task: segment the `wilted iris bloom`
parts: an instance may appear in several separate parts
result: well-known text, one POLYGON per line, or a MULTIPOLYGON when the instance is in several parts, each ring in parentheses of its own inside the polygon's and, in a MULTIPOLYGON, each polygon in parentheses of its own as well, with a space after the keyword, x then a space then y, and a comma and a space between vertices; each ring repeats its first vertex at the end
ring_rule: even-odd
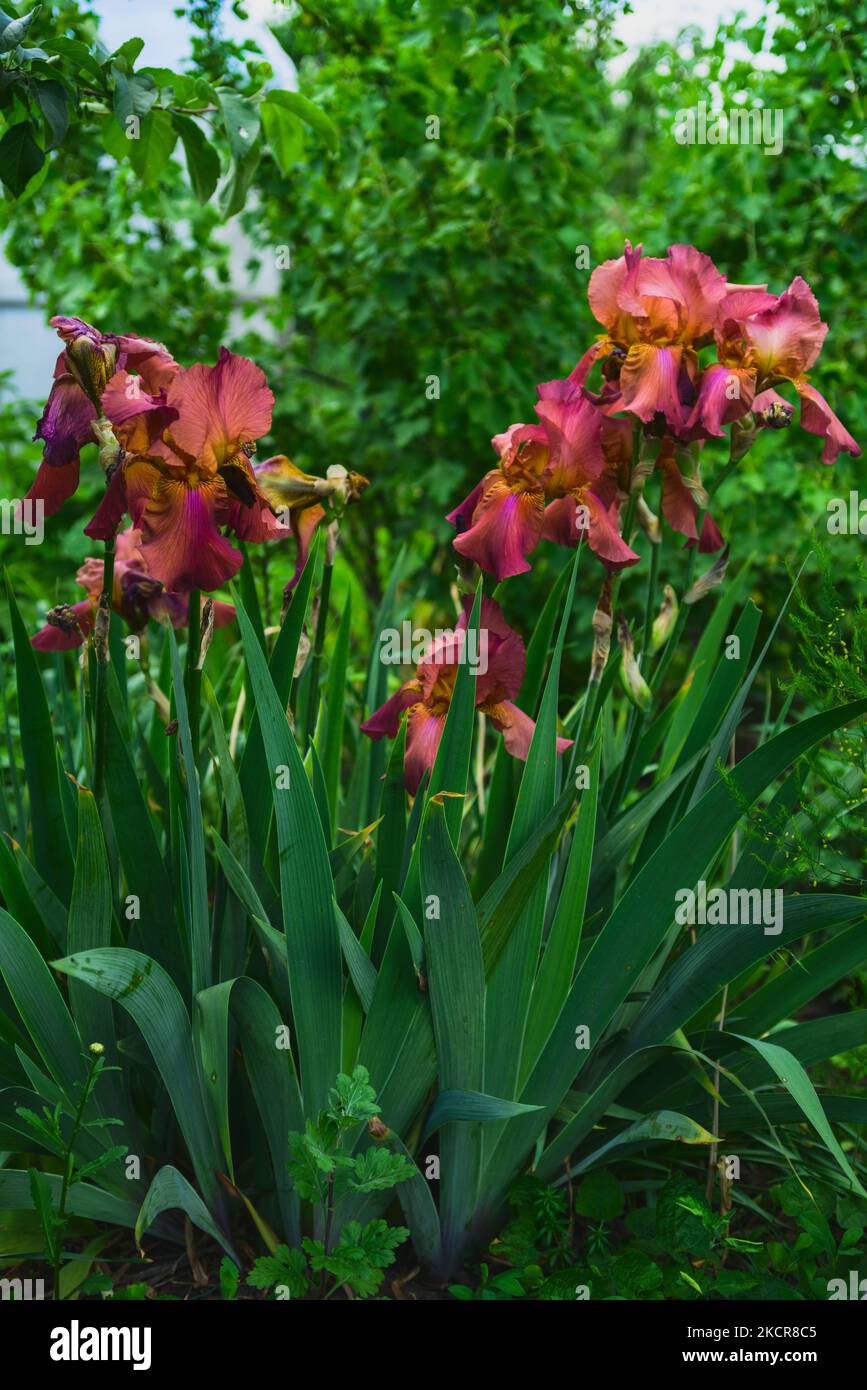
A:
POLYGON ((165 392, 156 397, 130 392, 123 372, 113 379, 102 402, 123 414, 122 428, 129 430, 125 456, 114 472, 102 503, 84 532, 93 538, 110 539, 125 511, 140 530, 148 570, 172 591, 213 590, 231 579, 241 567, 242 555, 220 531, 222 526, 242 540, 259 541, 274 539, 286 534, 257 483, 250 459, 257 440, 270 429, 274 399, 262 372, 254 363, 223 348, 214 368, 200 364, 176 370, 165 392))
POLYGON ((619 504, 617 485, 607 474, 602 445, 604 416, 588 397, 574 377, 541 385, 535 410, 542 424, 515 424, 491 441, 501 461, 447 518, 457 528, 454 549, 501 580, 530 569, 526 558, 543 538, 574 547, 584 532, 589 545, 610 570, 636 563, 639 557, 626 545, 618 530, 619 504))
MULTIPOLYGON (((466 651, 466 644, 442 636, 430 645, 411 678, 361 726, 362 732, 375 739, 397 736, 403 712, 408 710, 404 778, 407 790, 414 795, 426 770, 433 767, 454 690, 458 669, 457 652, 466 651)), ((526 761, 535 725, 533 720, 513 703, 523 681, 526 659, 523 640, 506 622, 498 604, 486 596, 481 603, 480 632, 487 644, 487 671, 473 676, 476 708, 486 715, 503 736, 507 750, 516 757, 526 761)), ((465 632, 472 609, 472 599, 467 595, 455 632, 465 632)), ((557 738, 557 753, 570 746, 571 740, 557 738)))
MULTIPOLYGON (((112 607, 135 633, 143 631, 150 619, 179 628, 188 623, 189 595, 167 592, 161 582, 150 575, 142 548, 140 531, 131 527, 117 537, 113 579, 112 607)), ((76 573, 76 583, 86 591, 87 599, 72 605, 61 605, 51 610, 48 623, 31 639, 34 647, 39 651, 66 650, 81 646, 94 630, 98 602, 103 582, 103 563, 102 559, 88 558, 76 573)), ((233 620, 236 611, 232 605, 216 601, 213 610, 215 627, 222 627, 233 620)))
POLYGON ((822 462, 832 464, 841 450, 857 456, 862 451, 817 389, 808 380, 807 374, 818 359, 829 326, 821 321, 817 300, 804 279, 798 275, 782 295, 772 295, 762 288, 740 288, 727 293, 717 306, 714 332, 719 360, 704 370, 689 424, 711 435, 721 435, 723 425, 739 418, 755 406, 761 412, 769 402, 768 390, 783 382, 791 382, 801 400, 800 423, 805 430, 824 439, 822 462))
POLYGON ((276 455, 254 466, 254 472, 258 486, 281 520, 281 524, 290 531, 296 542, 296 568, 285 589, 287 596, 297 584, 305 567, 313 534, 326 515, 325 501, 341 512, 345 506, 358 500, 369 484, 366 478, 339 465, 331 465, 325 478, 305 473, 284 455, 276 455))
MULTIPOLYGON (((113 423, 118 423, 103 400, 107 388, 119 372, 136 374, 145 393, 160 393, 178 367, 163 345, 133 334, 104 334, 79 318, 58 316, 50 320, 65 345, 56 362, 52 389, 33 438, 44 442, 43 460, 26 498, 42 500, 46 516, 54 515, 78 487, 81 447, 95 441, 93 427, 102 409, 113 423)), ((116 407, 125 403, 117 393, 112 398, 116 407)))

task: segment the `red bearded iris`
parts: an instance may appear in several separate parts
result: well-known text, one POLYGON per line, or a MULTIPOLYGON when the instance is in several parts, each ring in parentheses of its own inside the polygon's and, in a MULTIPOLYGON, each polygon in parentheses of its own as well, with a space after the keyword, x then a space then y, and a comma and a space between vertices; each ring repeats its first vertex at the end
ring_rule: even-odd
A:
MULTIPOLYGON (((93 426, 98 417, 96 404, 116 375, 122 372, 136 374, 146 392, 159 393, 177 369, 175 361, 161 344, 130 334, 104 334, 82 320, 73 317, 57 316, 50 320, 65 345, 57 360, 51 392, 33 438, 44 441, 43 461, 26 498, 43 501, 46 515, 53 515, 78 488, 81 447, 94 441, 93 426)), ((103 404, 107 417, 115 424, 115 415, 103 404)))
POLYGON ((666 258, 644 258, 640 244, 634 249, 627 240, 623 257, 600 264, 591 275, 587 294, 592 312, 607 331, 591 352, 599 358, 614 354, 620 365, 618 398, 610 408, 626 410, 645 423, 662 414, 671 432, 679 434, 686 423, 698 370, 697 349, 708 341, 716 319, 718 306, 726 292, 726 279, 709 258, 690 245, 671 245, 666 258))
POLYGON ((606 470, 602 441, 605 418, 574 378, 539 385, 536 409, 541 425, 515 424, 491 441, 500 456, 499 467, 487 473, 470 495, 448 517, 458 531, 453 547, 501 580, 530 569, 526 557, 543 538, 574 546, 585 529, 589 544, 610 570, 636 563, 639 558, 624 541, 618 531, 619 504, 617 486, 606 470))
POLYGON ((759 409, 773 398, 767 394, 774 385, 791 381, 801 400, 801 427, 824 439, 823 462, 832 464, 841 450, 857 456, 862 451, 816 388, 810 384, 807 375, 819 356, 829 326, 821 321, 818 304, 806 281, 796 276, 785 293, 776 296, 761 288, 735 288, 718 303, 714 330, 719 360, 704 370, 689 425, 710 435, 721 435, 723 425, 743 415, 755 405, 759 409))
MULTIPOLYGON (((455 640, 455 634, 465 634, 473 602, 468 596, 454 633, 439 637, 430 644, 418 665, 414 677, 408 681, 360 727, 370 738, 396 737, 404 710, 408 711, 404 779, 408 791, 414 795, 426 770, 433 767, 454 689, 462 643, 455 640)), ((488 667, 483 672, 481 662, 475 678, 475 704, 502 734, 507 748, 512 755, 526 761, 535 725, 533 720, 513 703, 523 680, 526 656, 523 640, 507 624, 497 602, 486 597, 482 599, 479 634, 488 667)), ((557 753, 570 746, 571 740, 557 738, 557 753)))
POLYGON ((249 458, 257 440, 270 429, 274 399, 261 370, 252 361, 222 349, 215 367, 200 365, 176 371, 166 391, 156 395, 131 392, 122 372, 105 393, 104 403, 124 416, 123 426, 130 430, 129 451, 115 470, 103 502, 84 531, 94 538, 109 539, 126 510, 142 534, 142 547, 150 573, 160 578, 169 590, 214 589, 234 577, 242 563, 242 555, 220 531, 223 526, 243 540, 262 541, 286 535, 257 483, 249 458))
MULTIPOLYGON (((146 559, 141 547, 141 532, 132 527, 117 537, 113 577, 112 607, 126 622, 134 633, 142 631, 150 618, 177 628, 187 625, 189 598, 184 594, 168 593, 161 582, 148 574, 146 559)), ((32 639, 32 646, 41 651, 66 650, 81 646, 94 629, 98 601, 103 582, 103 560, 88 557, 76 573, 76 583, 85 590, 88 598, 76 604, 52 609, 49 621, 32 639)), ((214 625, 220 628, 233 620, 236 611, 232 605, 219 602, 214 604, 214 625)))

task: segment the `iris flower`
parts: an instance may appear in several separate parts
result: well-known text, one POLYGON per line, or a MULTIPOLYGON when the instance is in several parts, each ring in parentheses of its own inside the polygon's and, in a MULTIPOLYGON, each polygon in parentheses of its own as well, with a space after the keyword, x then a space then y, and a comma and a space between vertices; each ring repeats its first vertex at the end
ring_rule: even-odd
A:
MULTIPOLYGON (((404 777, 406 789, 414 796, 426 770, 433 767, 454 690, 458 669, 457 655, 463 647, 452 637, 441 637, 430 644, 411 678, 360 727, 370 738, 396 737, 404 710, 408 711, 404 777)), ((526 659, 523 640, 506 622, 498 603, 484 596, 481 603, 480 636, 487 642, 487 670, 474 676, 476 706, 502 734, 510 755, 526 761, 534 729, 534 721, 513 703, 523 681, 526 659)), ((467 595, 455 633, 465 632, 472 609, 472 599, 467 595)), ((557 753, 572 745, 570 740, 557 738, 557 753)))
MULTIPOLYGON (((33 438, 44 442, 43 460, 26 498, 43 502, 46 515, 54 515, 78 487, 81 447, 95 441, 93 426, 99 415, 98 404, 118 373, 134 373, 147 393, 161 393, 178 367, 163 345, 133 334, 104 334, 79 318, 58 316, 50 320, 65 345, 56 362, 52 389, 33 438)), ((103 403, 102 408, 114 424, 115 420, 103 403)), ((115 404, 123 400, 114 393, 115 404)))
POLYGON ((643 257, 641 245, 634 249, 627 240, 623 257, 605 262, 593 270, 587 290, 591 311, 607 332, 597 343, 594 355, 601 358, 612 357, 612 369, 619 363, 619 398, 612 408, 626 410, 645 423, 660 414, 675 435, 687 424, 688 407, 699 372, 697 350, 710 340, 720 302, 727 292, 726 279, 708 256, 689 245, 671 245, 666 258, 643 257))
MULTIPOLYGON (((162 583, 148 574, 146 561, 141 545, 141 532, 131 527, 117 537, 113 581, 112 607, 126 622, 133 632, 142 632, 150 618, 177 628, 187 625, 189 600, 187 595, 166 592, 162 583)), ((66 650, 81 646, 94 630, 98 601, 103 582, 103 560, 88 557, 77 572, 76 581, 86 592, 87 598, 73 605, 63 605, 51 610, 48 623, 31 639, 34 647, 41 651, 66 650)), ((214 606, 214 626, 221 627, 232 621, 236 612, 231 604, 216 602, 214 606)))
POLYGON ((544 383, 537 388, 540 397, 535 408, 541 424, 515 424, 491 441, 501 460, 447 518, 456 528, 455 549, 501 579, 530 570, 526 557, 543 538, 574 547, 582 531, 586 528, 588 543, 608 568, 614 570, 637 562, 638 558, 618 532, 619 506, 617 488, 607 470, 602 444, 604 417, 573 375, 567 380, 544 383))
POLYGON ((104 395, 104 405, 123 417, 121 428, 127 432, 128 451, 114 472, 102 503, 84 532, 93 538, 110 539, 125 511, 142 534, 142 549, 150 572, 173 591, 212 590, 229 581, 241 567, 243 557, 220 530, 224 527, 242 540, 263 541, 286 535, 257 482, 250 460, 256 441, 270 429, 274 397, 256 364, 223 348, 214 367, 198 364, 175 372, 165 392, 130 394, 124 372, 117 375, 104 395))
POLYGON ((790 381, 801 399, 800 423, 805 430, 824 439, 822 462, 832 464, 841 450, 857 456, 862 452, 819 391, 810 384, 807 374, 817 361, 829 326, 821 321, 818 304, 808 284, 798 275, 783 294, 775 296, 760 288, 732 290, 718 303, 714 330, 719 360, 704 371, 690 422, 710 434, 722 434, 722 426, 746 413, 777 384, 790 381), (740 390, 731 392, 731 378, 736 377, 740 390))

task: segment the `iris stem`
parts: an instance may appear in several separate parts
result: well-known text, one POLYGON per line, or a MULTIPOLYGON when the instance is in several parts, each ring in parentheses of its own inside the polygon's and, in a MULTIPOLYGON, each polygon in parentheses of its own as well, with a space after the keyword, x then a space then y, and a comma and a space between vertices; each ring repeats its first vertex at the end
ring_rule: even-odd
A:
MULTIPOLYGON (((662 529, 660 520, 659 540, 650 542, 650 567, 646 592, 644 620, 640 652, 643 669, 642 673, 646 680, 651 658, 651 639, 657 592, 662 541, 662 529)), ((609 811, 616 810, 630 790, 639 743, 649 715, 651 706, 641 710, 633 709, 626 751, 610 806, 609 811)))
POLYGON ((319 702, 319 678, 323 654, 334 561, 333 555, 329 558, 327 546, 319 599, 319 604, 304 725, 303 744, 305 748, 315 731, 319 702))
MULTIPOLYGON (((635 490, 630 493, 624 523, 621 534, 627 545, 632 531, 639 498, 639 490, 635 490)), ((616 608, 623 571, 618 571, 613 577, 610 602, 612 626, 612 639, 616 631, 616 608)), ((589 731, 591 738, 600 712, 602 683, 601 679, 595 686, 592 697, 592 710, 589 722, 589 731)), ((588 683, 588 692, 579 727, 579 738, 583 733, 586 722, 584 716, 588 701, 591 697, 588 683)))
POLYGON ((200 717, 201 671, 199 667, 201 644, 201 590, 195 588, 189 592, 188 639, 186 659, 185 686, 194 762, 198 761, 200 738, 200 717))
POLYGON ((89 1069, 81 1089, 81 1093, 66 1146, 58 1207, 55 1219, 55 1244, 53 1250, 53 1296, 55 1301, 61 1301, 60 1282, 63 1238, 65 1234, 66 1218, 66 1206, 69 1190, 74 1178, 75 1166, 74 1146, 81 1128, 85 1111, 98 1075, 99 1055, 92 1055, 89 1061, 89 1069))
POLYGON ((104 541, 103 583, 98 605, 94 646, 96 658, 95 687, 94 792, 98 801, 104 793, 105 766, 105 751, 108 715, 108 664, 110 660, 110 639, 115 552, 115 536, 104 541))
MULTIPOLYGON (((707 501, 704 507, 699 509, 696 519, 697 543, 690 551, 688 561, 683 593, 687 593, 691 585, 698 556, 704 520, 711 500, 720 487, 736 467, 744 455, 734 456, 731 453, 725 465, 707 489, 707 501)), ((689 607, 681 601, 677 619, 668 641, 662 652, 658 666, 649 682, 654 695, 659 691, 679 643, 688 617, 689 607)))

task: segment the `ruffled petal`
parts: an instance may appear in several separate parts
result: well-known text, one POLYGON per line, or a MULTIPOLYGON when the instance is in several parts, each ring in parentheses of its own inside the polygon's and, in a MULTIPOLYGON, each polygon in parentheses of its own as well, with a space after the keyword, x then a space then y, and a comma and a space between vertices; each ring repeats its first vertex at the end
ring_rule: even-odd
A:
MULTIPOLYGON (((482 494, 484 483, 484 479, 475 486, 471 492, 453 511, 446 515, 445 519, 451 523, 459 534, 465 532, 470 526, 473 514, 482 494)), ((495 436, 495 440, 503 437, 495 436)))
POLYGON ((513 489, 503 477, 495 477, 486 488, 475 509, 471 527, 453 540, 455 549, 501 580, 531 569, 525 557, 534 549, 541 536, 544 504, 541 488, 530 491, 513 489))
POLYGON ((833 464, 839 452, 843 451, 857 457, 862 451, 818 390, 805 380, 797 380, 794 384, 801 400, 800 421, 802 428, 823 438, 825 442, 821 461, 827 465, 833 464))
POLYGON ((218 477, 191 487, 184 479, 159 470, 146 461, 138 460, 127 471, 127 493, 133 520, 142 530, 142 548, 150 575, 162 581, 168 590, 183 592, 196 588, 207 592, 220 587, 233 577, 241 567, 243 557, 220 532, 217 524, 225 514, 226 504, 225 487, 218 477))
POLYGON ((590 546, 609 571, 617 571, 635 564, 641 559, 630 547, 621 535, 619 529, 619 507, 616 502, 608 505, 591 488, 582 494, 582 503, 587 509, 587 538, 590 546))
POLYGON ((755 390, 755 373, 747 369, 727 366, 721 363, 713 363, 702 372, 696 402, 690 415, 686 432, 688 436, 697 435, 701 437, 709 435, 718 437, 724 434, 723 426, 741 418, 752 408, 755 390))
POLYGON ((131 334, 121 335, 108 335, 116 344, 118 351, 118 364, 141 378, 147 392, 156 393, 168 387, 177 373, 181 369, 169 351, 160 343, 131 334))
POLYGON ((99 507, 85 528, 84 533, 94 539, 106 540, 114 536, 127 508, 126 476, 129 468, 128 464, 121 464, 114 471, 99 507))
POLYGON ((679 346, 660 348, 641 343, 630 348, 621 371, 620 382, 624 407, 645 422, 651 421, 656 413, 663 414, 670 427, 677 433, 681 428, 683 413, 678 391, 682 355, 679 346))
POLYGON ((433 713, 423 704, 416 704, 409 712, 407 724, 407 738, 404 762, 404 784, 410 794, 414 796, 426 771, 433 768, 445 724, 446 714, 433 713))
POLYGON ((384 737, 392 738, 396 737, 404 711, 419 702, 419 687, 416 681, 406 683, 365 721, 360 726, 361 732, 376 741, 384 737))
POLYGON ((84 392, 71 375, 64 373, 55 378, 45 408, 36 428, 33 440, 42 440, 45 445, 43 461, 50 466, 65 466, 77 461, 80 450, 85 444, 94 441, 92 426, 97 417, 94 407, 84 392))
POLYGON ((64 465, 51 465, 44 461, 40 466, 33 483, 27 493, 25 500, 43 502, 45 516, 54 516, 66 500, 74 494, 78 487, 80 472, 80 464, 77 452, 71 462, 64 465))
POLYGON ((619 301, 620 292, 627 278, 627 265, 625 256, 616 259, 608 260, 597 266, 591 274, 588 287, 588 299, 591 311, 596 318, 614 337, 623 313, 619 301))
POLYGON ((237 455, 243 443, 256 441, 270 429, 274 400, 263 373, 252 361, 221 348, 217 364, 213 368, 200 364, 179 371, 172 381, 167 394, 167 404, 178 411, 178 419, 172 427, 172 437, 182 449, 206 468, 217 469, 237 455))
MULTIPOLYGON (((669 525, 686 539, 687 548, 694 548, 698 539, 697 527, 698 505, 686 483, 675 459, 663 451, 660 455, 657 466, 663 473, 662 512, 669 525)), ((716 524, 707 512, 704 518, 699 549, 700 553, 714 553, 723 548, 725 542, 716 524)))
POLYGON ((604 468, 602 441, 603 417, 597 407, 584 395, 580 393, 570 400, 542 399, 536 404, 536 411, 543 423, 550 443, 550 460, 544 474, 544 486, 548 494, 571 490, 598 476, 604 468))
MULTIPOLYGON (((682 341, 692 342, 709 333, 713 326, 719 305, 726 293, 726 279, 709 257, 688 244, 676 244, 668 248, 668 275, 677 292, 677 301, 682 307, 679 335, 682 341)), ((639 275, 642 294, 654 292, 644 288, 643 275, 639 275)))
MULTIPOLYGON (((527 759, 536 723, 515 704, 509 701, 502 701, 485 709, 493 724, 502 734, 508 752, 513 756, 523 761, 527 759)), ((572 745, 572 740, 556 737, 556 751, 559 756, 572 745)))
POLYGON ((797 276, 783 295, 779 296, 773 306, 749 317, 745 325, 745 334, 753 350, 760 380, 769 381, 785 378, 794 380, 809 370, 818 357, 829 326, 821 321, 818 304, 807 283, 797 276))

